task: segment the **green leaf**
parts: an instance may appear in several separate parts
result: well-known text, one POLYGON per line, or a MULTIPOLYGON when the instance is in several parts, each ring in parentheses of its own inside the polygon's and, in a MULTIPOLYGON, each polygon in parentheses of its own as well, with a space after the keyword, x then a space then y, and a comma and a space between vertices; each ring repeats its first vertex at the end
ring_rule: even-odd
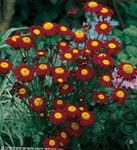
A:
POLYGON ((49 0, 54 4, 56 4, 58 0, 49 0))
POLYGON ((0 135, 2 130, 3 124, 3 106, 0 102, 0 135))
POLYGON ((134 131, 133 138, 134 136, 134 141, 137 142, 137 130, 135 133, 134 131))

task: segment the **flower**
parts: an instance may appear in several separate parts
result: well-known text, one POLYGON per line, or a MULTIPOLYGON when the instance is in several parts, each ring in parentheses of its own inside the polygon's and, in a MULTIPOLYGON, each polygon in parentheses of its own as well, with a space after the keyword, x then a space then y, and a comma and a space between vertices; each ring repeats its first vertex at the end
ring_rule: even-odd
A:
POLYGON ((59 84, 59 90, 60 94, 64 95, 64 94, 68 95, 72 93, 74 89, 73 86, 73 85, 65 83, 61 83, 63 84, 59 84))
POLYGON ((79 117, 80 113, 79 109, 75 106, 73 105, 68 104, 68 106, 66 106, 66 110, 67 118, 72 118, 79 117))
POLYGON ((98 12, 101 8, 102 6, 96 2, 92 1, 87 1, 89 2, 86 2, 83 8, 85 11, 86 12, 91 12, 89 13, 98 12))
POLYGON ((82 53, 80 52, 82 51, 76 48, 72 48, 74 49, 71 49, 74 60, 79 58, 82 53))
POLYGON ((30 68, 31 67, 25 64, 24 64, 22 65, 21 65, 16 68, 15 67, 14 73, 18 80, 22 82, 29 82, 33 80, 33 70, 30 68))
POLYGON ((13 66, 14 65, 10 62, 6 60, 2 59, 0 59, 0 74, 7 74, 12 70, 13 66))
POLYGON ((21 99, 27 98, 28 94, 28 87, 25 86, 21 86, 18 90, 17 95, 16 93, 17 97, 19 97, 21 99))
POLYGON ((106 34, 110 33, 110 32, 112 29, 112 27, 109 22, 105 21, 99 21, 95 27, 95 30, 100 34, 106 35, 106 34))
POLYGON ((70 49, 69 44, 69 42, 65 41, 62 40, 62 41, 57 42, 57 45, 56 45, 58 49, 62 50, 63 51, 70 49))
POLYGON ((42 78, 49 74, 50 70, 50 68, 47 64, 43 63, 41 64, 35 65, 34 69, 34 73, 35 71, 37 75, 41 78, 42 78))
POLYGON ((108 101, 108 97, 106 93, 102 91, 94 91, 93 94, 93 100, 96 102, 100 102, 98 103, 103 104, 108 101))
POLYGON ((53 148, 58 149, 59 148, 59 144, 57 139, 55 138, 50 137, 46 138, 43 142, 43 143, 46 149, 47 148, 53 148))
POLYGON ((75 15, 79 14, 79 10, 77 8, 73 8, 66 13, 69 15, 75 15))
POLYGON ((45 110, 46 106, 46 101, 43 97, 37 96, 34 97, 29 100, 29 103, 32 110, 33 111, 37 112, 41 112, 45 110))
POLYGON ((19 48, 19 43, 20 35, 14 34, 16 35, 13 35, 7 38, 9 39, 5 40, 7 41, 5 42, 13 48, 19 48))
POLYGON ((125 89, 121 88, 115 88, 112 93, 111 95, 113 100, 119 103, 121 103, 125 102, 125 101, 127 98, 127 91, 125 89))
POLYGON ((93 77, 94 73, 93 69, 88 66, 82 66, 81 68, 80 66, 76 72, 76 78, 79 80, 83 81, 91 79, 93 77))
POLYGON ((53 101, 53 105, 54 109, 64 109, 66 105, 66 103, 63 99, 57 98, 56 97, 53 101))
POLYGON ((57 133, 57 137, 56 137, 60 144, 60 146, 62 146, 63 147, 68 145, 70 138, 68 134, 65 130, 62 130, 57 133))
POLYGON ((62 25, 59 25, 58 28, 58 34, 63 35, 61 36, 66 36, 70 35, 70 31, 71 32, 69 28, 62 25))
POLYGON ((119 51, 122 47, 120 43, 115 39, 113 37, 113 39, 105 41, 103 45, 109 54, 115 54, 119 53, 119 51))
POLYGON ((47 55, 47 53, 46 49, 41 49, 37 51, 36 52, 36 56, 41 57, 43 57, 47 55))
POLYGON ((82 31, 78 30, 74 32, 71 36, 74 41, 74 42, 79 43, 81 43, 85 41, 87 37, 85 33, 82 31))
POLYGON ((58 109, 58 110, 53 111, 50 115, 50 121, 54 124, 60 124, 64 122, 65 122, 66 118, 66 113, 63 111, 58 109))
POLYGON ((37 38, 42 36, 42 28, 43 27, 39 26, 32 25, 29 29, 29 31, 32 37, 37 38))
POLYGON ((42 26, 42 31, 45 36, 52 36, 56 34, 58 30, 57 25, 54 23, 49 22, 45 22, 42 26))
POLYGON ((90 51, 94 53, 98 51, 102 48, 102 42, 100 40, 94 39, 92 40, 88 40, 87 43, 87 49, 90 50, 92 50, 90 51))
POLYGON ((112 75, 110 74, 102 74, 99 79, 99 83, 104 86, 107 87, 111 87, 112 85, 112 75))
POLYGON ((89 126, 93 125, 95 117, 93 113, 89 111, 84 111, 81 113, 80 120, 80 125, 83 126, 89 126))
POLYGON ((82 135, 83 131, 83 129, 77 121, 73 121, 71 122, 67 125, 66 130, 69 135, 73 137, 80 137, 82 135))
POLYGON ((61 52, 60 56, 60 60, 65 61, 72 62, 74 58, 73 57, 72 52, 69 50, 61 52))
POLYGON ((112 16, 114 13, 115 12, 111 9, 105 6, 103 6, 96 14, 98 15, 96 16, 100 16, 98 17, 102 16, 102 18, 112 17, 112 16))
POLYGON ((29 49, 34 47, 35 45, 35 44, 31 37, 29 36, 21 36, 18 41, 19 42, 18 45, 19 43, 19 48, 29 49))
POLYGON ((124 80, 134 80, 132 79, 136 78, 137 72, 135 68, 134 70, 134 68, 130 63, 122 62, 117 68, 117 73, 121 78, 122 76, 124 80))

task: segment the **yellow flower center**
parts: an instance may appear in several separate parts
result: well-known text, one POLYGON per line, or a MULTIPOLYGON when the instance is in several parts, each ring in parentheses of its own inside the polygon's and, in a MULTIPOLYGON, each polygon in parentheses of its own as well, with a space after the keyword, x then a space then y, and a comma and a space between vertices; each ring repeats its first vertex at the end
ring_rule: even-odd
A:
POLYGON ((44 52, 39 52, 36 54, 40 55, 44 55, 44 52))
POLYGON ((33 32, 34 34, 39 35, 40 34, 40 30, 38 29, 34 29, 33 32))
POLYGON ((55 71, 57 74, 63 74, 64 73, 64 69, 62 68, 56 68, 55 71))
POLYGON ((106 65, 110 65, 110 61, 108 60, 103 60, 103 64, 106 65))
POLYGON ((79 51, 80 50, 74 49, 73 48, 73 53, 77 54, 79 51))
POLYGON ((61 100, 57 100, 57 104, 60 105, 64 104, 63 103, 63 101, 61 100))
POLYGON ((31 43, 31 38, 27 37, 23 37, 23 39, 22 39, 24 43, 28 43, 26 44, 31 43))
POLYGON ((65 139, 67 138, 67 134, 65 132, 61 132, 61 136, 64 140, 65 139))
POLYGON ((92 41, 91 44, 91 45, 95 47, 99 45, 100 44, 96 41, 92 41))
POLYGON ((90 118, 90 114, 87 112, 82 112, 81 117, 81 118, 85 120, 89 120, 90 118))
POLYGON ((6 62, 2 62, 1 64, 0 62, 0 67, 4 68, 8 68, 9 66, 10 65, 6 62))
POLYGON ((87 49, 84 51, 87 53, 91 53, 91 51, 87 49))
POLYGON ((40 113, 40 117, 44 117, 46 115, 44 113, 40 113))
POLYGON ((105 57, 108 56, 104 53, 101 53, 97 56, 101 57, 105 57))
POLYGON ((12 39, 12 41, 16 42, 19 37, 20 36, 14 36, 10 39, 12 39))
POLYGON ((123 91, 117 91, 116 96, 120 98, 123 98, 125 95, 123 91))
POLYGON ((70 112, 75 112, 76 111, 76 107, 74 106, 69 106, 68 109, 70 112))
POLYGON ((41 98, 38 98, 34 99, 34 105, 37 106, 41 106, 43 104, 43 100, 41 98))
POLYGON ((108 11, 108 9, 104 7, 101 9, 101 13, 107 13, 108 11))
POLYGON ((46 22, 43 26, 43 27, 45 30, 49 30, 53 28, 53 24, 49 22, 47 24, 46 22))
POLYGON ((108 47, 112 49, 116 48, 116 44, 112 43, 110 43, 109 42, 108 47))
POLYGON ((20 88, 19 90, 19 94, 25 94, 26 93, 26 89, 24 88, 20 88))
POLYGON ((83 111, 84 109, 84 107, 79 107, 80 111, 83 111))
POLYGON ((65 42, 61 42, 60 45, 64 47, 67 45, 65 42))
POLYGON ((88 6, 92 8, 99 6, 98 5, 98 3, 94 2, 89 2, 88 6))
POLYGON ((102 94, 99 94, 98 97, 100 100, 104 100, 105 98, 106 97, 102 94))
POLYGON ((79 130, 80 127, 78 123, 77 122, 73 122, 71 125, 71 128, 76 131, 79 130))
POLYGON ((41 64, 37 67, 42 70, 45 70, 49 67, 45 64, 41 64))
POLYGON ((107 29, 108 25, 107 27, 107 24, 102 24, 101 23, 100 28, 103 30, 107 29))
POLYGON ((62 27, 61 25, 60 30, 65 32, 66 30, 67 32, 67 28, 63 26, 62 27))
POLYGON ((81 72, 82 75, 87 75, 88 74, 88 70, 86 69, 82 69, 81 72))
POLYGON ((70 53, 65 53, 64 56, 65 58, 70 59, 72 58, 72 54, 70 53))
POLYGON ((84 37, 84 33, 81 31, 76 31, 75 34, 77 38, 83 38, 84 37))
POLYGON ((59 79, 57 80, 59 83, 63 83, 65 81, 61 78, 57 78, 59 79))
POLYGON ((110 81, 110 77, 108 75, 104 75, 103 78, 104 81, 109 82, 110 81))
POLYGON ((54 114, 56 115, 54 115, 56 119, 61 119, 62 118, 62 114, 58 112, 56 113, 54 114))
POLYGON ((27 76, 31 73, 30 72, 27 68, 22 68, 20 71, 21 75, 23 76, 27 76))
POLYGON ((129 74, 133 73, 133 69, 134 70, 132 66, 129 64, 125 64, 123 67, 124 72, 128 74, 129 74))
POLYGON ((66 90, 70 87, 68 86, 70 85, 66 84, 64 86, 63 84, 63 89, 66 90))
POLYGON ((55 140, 50 140, 49 143, 50 146, 54 146, 56 144, 55 140))

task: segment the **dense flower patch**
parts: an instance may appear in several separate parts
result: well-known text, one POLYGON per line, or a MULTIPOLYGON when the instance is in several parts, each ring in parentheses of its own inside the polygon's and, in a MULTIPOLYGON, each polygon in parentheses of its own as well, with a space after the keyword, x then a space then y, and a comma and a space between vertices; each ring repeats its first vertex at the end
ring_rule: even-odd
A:
MULTIPOLYGON (((16 33, 7 39, 7 44, 15 51, 19 52, 20 64, 16 65, 12 64, 9 60, 1 59, 0 62, 0 74, 6 75, 11 71, 15 77, 15 81, 11 90, 13 96, 15 95, 23 101, 25 101, 30 111, 30 115, 34 115, 36 120, 41 123, 45 136, 40 138, 44 147, 51 148, 62 148, 66 149, 71 141, 71 138, 82 136, 85 128, 93 126, 96 119, 96 115, 94 112, 94 108, 90 104, 93 100, 98 106, 108 105, 113 102, 122 103, 128 98, 127 86, 122 83, 133 81, 137 75, 137 71, 132 64, 124 62, 116 67, 115 64, 114 57, 120 50, 122 46, 118 40, 112 35, 113 23, 111 20, 113 14, 112 10, 96 2, 91 1, 84 4, 84 9, 88 18, 92 16, 93 20, 87 20, 88 28, 85 29, 85 26, 78 30, 72 30, 65 26, 50 22, 46 22, 39 26, 31 26, 27 33, 16 33), (54 37, 58 37, 58 41, 54 42, 54 37), (51 132, 45 130, 45 126, 48 126, 48 128, 51 132), (107 88, 111 89, 108 92, 107 88), (116 80, 120 80, 120 83, 116 80)), ((75 14, 76 9, 71 12, 68 13, 75 14)))

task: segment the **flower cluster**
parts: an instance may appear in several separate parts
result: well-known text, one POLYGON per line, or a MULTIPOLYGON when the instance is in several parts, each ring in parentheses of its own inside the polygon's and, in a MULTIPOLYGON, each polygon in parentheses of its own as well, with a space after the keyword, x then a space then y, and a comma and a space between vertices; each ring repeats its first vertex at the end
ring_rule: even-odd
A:
MULTIPOLYGON (((12 94, 18 97, 28 105, 30 110, 37 116, 38 121, 48 120, 48 123, 46 124, 53 133, 49 135, 47 130, 43 139, 43 145, 47 148, 66 148, 73 137, 80 137, 84 132, 84 128, 94 125, 95 117, 94 109, 89 105, 93 100, 96 105, 106 105, 113 102, 122 103, 128 98, 128 91, 123 87, 127 87, 130 81, 129 87, 133 88, 133 86, 137 87, 137 84, 133 85, 135 79, 137 82, 137 70, 130 64, 125 62, 116 67, 114 73, 112 74, 114 67, 114 55, 118 53, 122 47, 120 43, 112 34, 113 25, 111 18, 113 14, 113 10, 96 2, 90 1, 85 3, 83 8, 87 16, 91 15, 94 20, 92 24, 91 21, 87 20, 87 26, 85 30, 85 26, 78 30, 73 31, 69 28, 62 25, 50 22, 46 22, 41 25, 37 26, 34 25, 29 28, 27 34, 20 33, 11 35, 6 41, 9 46, 18 53, 20 54, 20 65, 13 65, 10 61, 3 59, 0 60, 0 74, 7 75, 10 71, 14 73, 15 81, 11 90, 12 94), (108 93, 107 88, 111 88, 108 93), (57 41, 53 40, 56 36, 57 41)), ((77 12, 75 9, 68 14, 76 14, 77 12)))

